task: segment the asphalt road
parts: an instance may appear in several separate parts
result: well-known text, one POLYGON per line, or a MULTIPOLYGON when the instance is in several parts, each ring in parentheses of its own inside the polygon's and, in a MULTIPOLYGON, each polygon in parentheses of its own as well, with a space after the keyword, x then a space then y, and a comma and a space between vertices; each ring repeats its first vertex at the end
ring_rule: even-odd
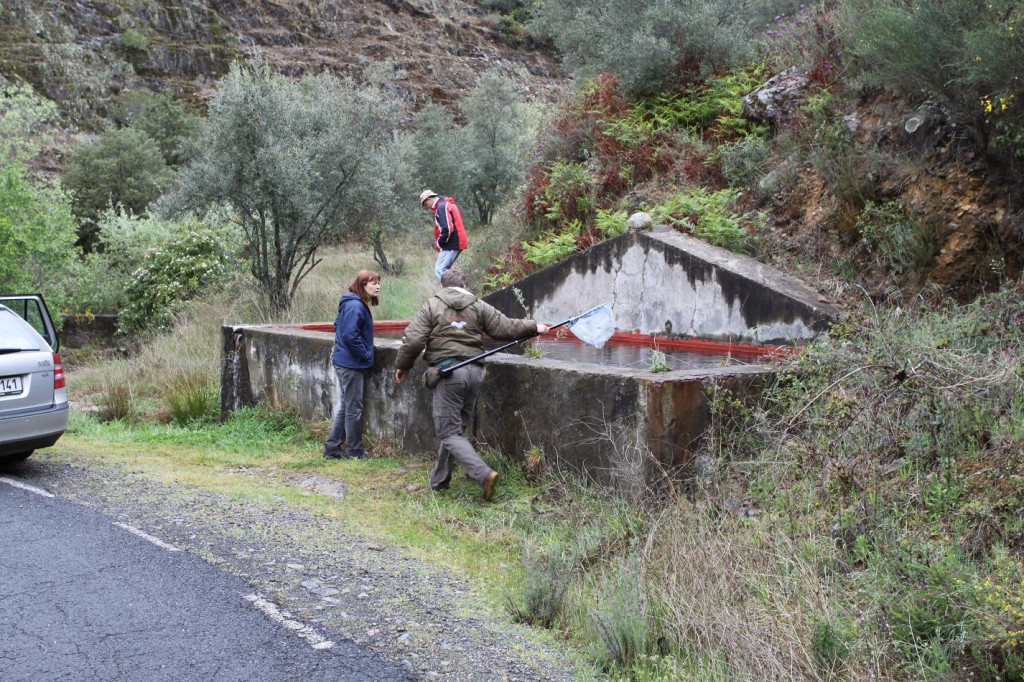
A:
POLYGON ((57 496, 18 476, 0 471, 0 681, 45 680, 77 681, 190 680, 216 681, 240 680, 411 680, 405 669, 333 633, 302 622, 276 606, 271 596, 257 593, 248 584, 167 543, 57 496))

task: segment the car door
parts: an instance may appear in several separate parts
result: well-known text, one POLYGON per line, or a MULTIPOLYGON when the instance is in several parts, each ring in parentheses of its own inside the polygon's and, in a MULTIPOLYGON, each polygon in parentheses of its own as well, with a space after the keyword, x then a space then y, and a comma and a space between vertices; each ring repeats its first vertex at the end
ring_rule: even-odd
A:
POLYGON ((59 338, 54 323, 42 296, 38 294, 25 294, 21 295, 0 295, 0 304, 5 305, 27 322, 40 334, 54 352, 59 352, 59 338))
POLYGON ((56 366, 56 357, 40 336, 8 308, 0 306, 0 416, 10 416, 50 409, 54 403, 55 396, 54 373, 56 366))

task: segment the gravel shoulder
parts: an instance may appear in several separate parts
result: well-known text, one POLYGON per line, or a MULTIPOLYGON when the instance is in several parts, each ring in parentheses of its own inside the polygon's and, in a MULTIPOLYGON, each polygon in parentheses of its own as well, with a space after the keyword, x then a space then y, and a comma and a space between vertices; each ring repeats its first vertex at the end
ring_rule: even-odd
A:
MULTIPOLYGON (((418 679, 471 680, 581 680, 571 653, 546 632, 513 623, 505 613, 496 612, 465 578, 415 558, 403 549, 363 537, 327 516, 311 513, 279 497, 253 500, 160 481, 125 464, 102 463, 57 449, 38 453, 10 473, 197 555, 221 569, 241 577, 291 617, 348 638, 403 665, 418 679)), ((288 482, 309 489, 309 480, 288 482)))

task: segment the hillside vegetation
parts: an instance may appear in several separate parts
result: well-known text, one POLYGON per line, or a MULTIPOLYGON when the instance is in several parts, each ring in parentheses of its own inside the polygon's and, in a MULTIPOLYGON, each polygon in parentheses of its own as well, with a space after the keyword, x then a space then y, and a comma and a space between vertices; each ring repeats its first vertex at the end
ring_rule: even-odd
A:
POLYGON ((585 492, 544 469, 544 452, 509 453, 540 488, 520 529, 522 579, 508 603, 513 618, 561 631, 585 650, 598 675, 637 680, 862 679, 925 680, 1024 679, 1024 459, 1024 247, 1024 10, 1012 0, 931 2, 839 0, 812 4, 744 0, 671 2, 486 0, 481 3, 384 3, 402 24, 374 4, 219 3, 216 10, 183 4, 206 17, 197 44, 224 45, 216 27, 245 21, 266 29, 262 63, 230 65, 232 54, 188 88, 147 67, 166 3, 67 3, 59 13, 33 6, 40 28, 3 48, 41 51, 27 87, 9 56, 2 63, 11 85, 0 102, 0 290, 40 288, 68 313, 119 312, 123 334, 141 347, 135 359, 103 365, 87 389, 101 419, 203 423, 214 419, 219 315, 240 322, 329 317, 311 301, 341 285, 316 278, 335 253, 377 263, 395 294, 386 317, 408 316, 434 283, 406 266, 427 249, 425 220, 414 199, 424 186, 457 197, 470 224, 471 248, 460 261, 478 290, 501 286, 624 230, 628 214, 643 210, 659 222, 797 274, 848 311, 830 333, 785 364, 765 393, 749 401, 712 389, 712 426, 665 498, 590 504, 585 492), (84 84, 99 71, 73 38, 47 42, 55 27, 105 26, 105 46, 118 45, 126 92, 107 91, 109 108, 70 106, 46 74, 77 64, 84 84), (322 38, 358 34, 356 15, 398 33, 394 45, 445 35, 459 48, 435 62, 424 52, 345 51, 360 64, 347 80, 309 66, 328 53, 322 38), (538 104, 554 85, 508 68, 512 53, 534 67, 549 61, 536 47, 556 53, 576 78, 556 104, 538 104), (504 56, 497 66, 465 52, 482 48, 483 25, 504 56), (98 133, 89 141, 68 141, 67 125, 88 120, 98 133), (357 140, 340 138, 339 130, 361 130, 357 140), (437 78, 461 78, 458 90, 437 78))

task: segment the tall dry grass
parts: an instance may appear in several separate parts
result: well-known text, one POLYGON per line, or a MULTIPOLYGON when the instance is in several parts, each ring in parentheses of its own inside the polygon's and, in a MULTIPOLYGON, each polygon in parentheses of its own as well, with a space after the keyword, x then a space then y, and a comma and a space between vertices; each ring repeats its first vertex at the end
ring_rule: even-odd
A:
POLYGON ((647 585, 662 605, 666 638, 694 661, 720 661, 731 679, 790 680, 828 680, 841 673, 849 679, 881 679, 880 662, 872 660, 870 652, 884 650, 885 646, 870 647, 855 657, 848 655, 852 642, 837 643, 838 655, 814 646, 822 624, 844 621, 845 615, 836 605, 841 601, 827 578, 828 546, 807 538, 793 540, 784 531, 753 519, 731 517, 707 508, 681 504, 665 514, 649 537, 647 585))
MULTIPOLYGON (((219 385, 223 342, 221 326, 225 324, 245 324, 334 322, 339 299, 360 269, 378 269, 369 248, 349 244, 323 249, 321 263, 300 283, 292 307, 282 314, 272 315, 266 300, 250 281, 240 275, 227 289, 190 302, 181 309, 170 332, 144 340, 128 357, 99 357, 75 371, 72 380, 72 400, 79 404, 100 406, 101 413, 109 413, 116 419, 130 407, 131 414, 166 421, 187 421, 211 411, 211 385, 219 385)), ((410 319, 420 304, 437 288, 433 271, 434 253, 418 244, 397 246, 406 264, 401 277, 382 276, 381 304, 374 311, 375 320, 410 319)))

